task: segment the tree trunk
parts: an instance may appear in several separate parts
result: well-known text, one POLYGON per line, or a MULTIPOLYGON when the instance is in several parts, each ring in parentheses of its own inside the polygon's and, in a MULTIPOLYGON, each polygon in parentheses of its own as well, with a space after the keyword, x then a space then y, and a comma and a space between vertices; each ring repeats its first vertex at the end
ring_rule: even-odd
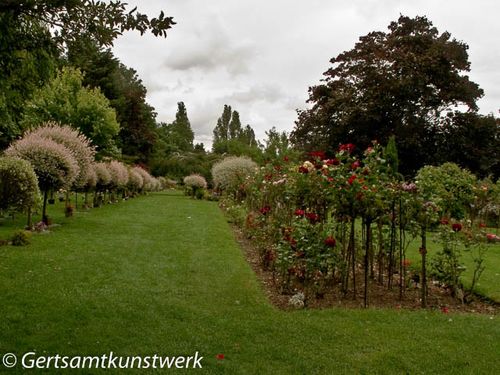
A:
POLYGON ((47 190, 44 190, 43 202, 42 215, 42 220, 47 226, 48 224, 48 218, 46 214, 47 200, 48 197, 47 190))
POLYGON ((422 308, 426 308, 427 306, 427 291, 426 258, 427 251, 426 246, 426 227, 424 226, 422 227, 421 238, 421 246, 420 251, 422 259, 422 271, 421 290, 421 294, 422 308))
POLYGON ((369 253, 371 238, 371 220, 368 219, 364 221, 366 226, 365 233, 365 244, 364 267, 364 308, 368 307, 368 299, 369 279, 369 268, 370 270, 369 263, 369 253))

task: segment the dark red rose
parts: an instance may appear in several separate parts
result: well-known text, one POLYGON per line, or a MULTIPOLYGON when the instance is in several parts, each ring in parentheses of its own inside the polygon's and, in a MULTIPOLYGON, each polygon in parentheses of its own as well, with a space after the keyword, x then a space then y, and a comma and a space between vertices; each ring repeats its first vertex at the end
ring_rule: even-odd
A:
POLYGON ((335 159, 330 159, 326 160, 326 165, 339 165, 340 163, 340 161, 338 159, 334 158, 335 159))
POLYGON ((305 215, 309 221, 313 224, 317 223, 319 220, 319 215, 315 213, 309 212, 310 213, 306 213, 305 215))
POLYGON ((351 165, 351 170, 354 170, 360 167, 361 165, 361 163, 360 162, 356 160, 357 161, 354 161, 351 165))
POLYGON ((271 208, 270 206, 265 206, 263 207, 259 210, 261 214, 265 215, 270 212, 271 208))
POLYGON ((314 160, 321 160, 325 159, 325 152, 323 151, 314 151, 309 153, 310 158, 314 160))
POLYGON ((339 151, 346 151, 350 154, 354 151, 355 147, 355 145, 351 143, 347 143, 349 144, 343 144, 339 147, 339 151))
POLYGON ((305 211, 301 209, 296 209, 295 211, 295 215, 298 216, 302 217, 303 216, 305 215, 305 211))
POLYGON ((453 225, 452 223, 452 230, 455 232, 460 232, 462 229, 462 224, 458 223, 454 223, 453 225))
POLYGON ((298 170, 300 174, 301 173, 305 174, 309 173, 309 170, 304 166, 300 166, 298 170))
POLYGON ((334 239, 332 236, 328 236, 324 241, 324 244, 329 247, 335 247, 336 243, 335 237, 334 239))

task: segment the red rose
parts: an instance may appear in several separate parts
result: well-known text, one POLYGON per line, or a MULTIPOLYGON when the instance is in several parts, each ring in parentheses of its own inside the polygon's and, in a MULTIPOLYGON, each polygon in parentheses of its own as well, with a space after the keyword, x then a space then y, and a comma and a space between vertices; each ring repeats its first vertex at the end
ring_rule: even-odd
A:
POLYGON ((295 215, 298 216, 302 217, 303 216, 305 215, 305 211, 301 209, 296 209, 295 211, 295 215))
POLYGON ((452 230, 455 232, 460 232, 462 229, 462 224, 458 223, 454 223, 453 225, 452 223, 452 230))
POLYGON ((263 207, 259 210, 261 214, 265 215, 270 212, 271 208, 270 206, 265 206, 263 207))
POLYGON ((360 162, 356 160, 357 161, 354 161, 351 165, 351 169, 354 170, 360 167, 361 165, 361 163, 360 162))
POLYGON ((335 237, 334 239, 332 236, 328 236, 324 241, 324 244, 329 247, 335 247, 336 243, 335 237))
POLYGON ((357 177, 354 173, 348 180, 348 184, 351 185, 352 185, 355 180, 356 180, 357 177))
POLYGON ((338 159, 334 158, 335 159, 330 159, 326 160, 326 165, 339 165, 340 163, 340 161, 338 159))
POLYGON ((311 213, 306 213, 305 215, 309 220, 313 225, 319 221, 319 215, 315 213, 309 212, 311 213))
POLYGON ((317 159, 321 160, 325 159, 325 152, 323 151, 312 151, 314 152, 310 152, 309 155, 313 160, 317 159))
POLYGON ((305 174, 309 173, 309 170, 304 166, 300 166, 298 170, 300 174, 301 173, 305 174))
POLYGON ((346 151, 350 154, 354 151, 355 147, 355 145, 351 143, 347 143, 349 144, 344 144, 339 147, 339 151, 346 151))

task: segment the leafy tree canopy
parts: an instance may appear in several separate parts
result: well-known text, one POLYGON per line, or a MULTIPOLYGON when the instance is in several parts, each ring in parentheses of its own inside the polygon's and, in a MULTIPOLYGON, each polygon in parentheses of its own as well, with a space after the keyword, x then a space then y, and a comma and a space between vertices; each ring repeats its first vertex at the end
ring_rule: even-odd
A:
POLYGON ((361 38, 354 48, 331 59, 333 66, 324 73, 325 77, 322 84, 309 88, 309 98, 312 108, 300 112, 292 136, 293 144, 307 150, 322 148, 332 151, 342 143, 354 143, 364 149, 375 139, 384 145, 391 135, 395 134, 400 158, 400 167, 405 174, 412 173, 424 164, 436 162, 434 149, 438 147, 437 138, 441 126, 449 113, 464 105, 470 111, 477 111, 476 101, 484 92, 464 74, 470 70, 466 44, 451 37, 448 32, 440 33, 425 16, 412 18, 402 16, 390 24, 388 32, 372 32, 361 38))
POLYGON ((38 25, 42 23, 49 26, 54 36, 54 40, 61 49, 69 42, 85 37, 94 40, 101 46, 108 46, 113 44, 113 40, 125 31, 136 30, 143 34, 149 30, 156 36, 166 37, 168 31, 175 23, 172 17, 166 17, 163 11, 156 17, 152 18, 138 12, 136 8, 129 10, 125 9, 127 4, 119 0, 111 1, 79 0, 27 0, 23 1, 5 0, 0 5, 0 13, 6 14, 13 19, 28 25, 38 25))
POLYGON ((98 88, 87 88, 82 86, 83 76, 79 70, 72 68, 63 68, 56 77, 43 87, 35 92, 32 99, 27 104, 27 108, 21 121, 21 125, 24 130, 37 127, 46 122, 53 121, 69 125, 81 131, 85 136, 89 138, 96 147, 98 156, 115 156, 119 153, 115 140, 120 128, 116 119, 116 115, 107 98, 102 94, 98 88))
POLYGON ((258 143, 255 138, 255 133, 251 126, 247 125, 243 128, 241 124, 239 113, 231 108, 229 105, 224 105, 223 113, 218 120, 213 132, 214 135, 212 148, 213 152, 220 154, 226 153, 239 156, 240 155, 247 155, 252 157, 256 160, 260 158, 260 151, 258 143))

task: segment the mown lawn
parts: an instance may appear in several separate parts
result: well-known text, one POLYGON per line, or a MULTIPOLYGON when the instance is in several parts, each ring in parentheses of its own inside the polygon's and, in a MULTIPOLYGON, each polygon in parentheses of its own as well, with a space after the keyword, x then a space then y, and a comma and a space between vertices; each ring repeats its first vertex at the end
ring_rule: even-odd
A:
POLYGON ((406 374, 500 374, 500 317, 432 312, 333 309, 286 312, 277 310, 268 303, 252 271, 245 261, 223 216, 215 203, 195 200, 174 194, 159 193, 82 213, 71 219, 60 219, 61 225, 50 233, 34 236, 31 246, 18 248, 10 246, 0 247, 0 354, 11 352, 20 356, 29 350, 46 355, 102 355, 111 351, 117 355, 158 355, 194 354, 197 350, 203 357, 203 370, 191 370, 195 373, 236 374, 406 374), (224 359, 217 359, 216 354, 224 354, 224 359))

